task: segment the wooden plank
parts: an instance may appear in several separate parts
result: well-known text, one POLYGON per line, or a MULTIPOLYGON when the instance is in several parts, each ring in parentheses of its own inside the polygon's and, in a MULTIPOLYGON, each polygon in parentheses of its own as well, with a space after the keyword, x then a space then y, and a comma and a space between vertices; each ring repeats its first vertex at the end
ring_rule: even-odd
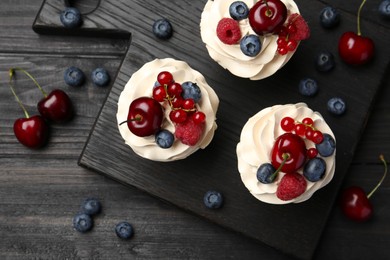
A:
MULTIPOLYGON (((235 230, 262 241, 287 253, 306 258, 310 258, 324 226, 331 206, 362 132, 382 76, 388 64, 388 56, 379 57, 371 64, 363 68, 351 68, 339 62, 331 77, 313 71, 312 59, 317 51, 318 46, 328 47, 335 52, 337 46, 328 46, 323 42, 337 42, 337 34, 351 27, 355 20, 354 16, 347 13, 343 13, 346 18, 344 25, 331 33, 322 31, 314 23, 315 15, 308 10, 319 10, 322 5, 317 3, 305 5, 302 11, 312 22, 314 30, 311 39, 302 45, 292 61, 276 76, 261 82, 261 90, 257 82, 250 82, 233 77, 214 64, 210 67, 210 61, 199 39, 188 33, 188 28, 194 28, 198 23, 200 13, 175 13, 171 20, 184 26, 178 28, 177 37, 166 43, 157 42, 150 35, 150 24, 157 15, 154 4, 146 7, 135 2, 138 11, 143 17, 124 17, 119 21, 113 17, 108 17, 110 23, 133 32, 133 42, 111 92, 96 124, 80 163, 125 183, 132 185, 206 218, 221 225, 235 230), (294 102, 303 100, 291 85, 307 74, 313 75, 320 79, 321 84, 327 88, 314 99, 306 99, 310 106, 324 113, 338 136, 338 164, 337 175, 333 183, 307 204, 292 207, 276 208, 253 201, 242 187, 237 187, 238 178, 235 168, 234 148, 241 128, 246 119, 237 115, 242 114, 249 116, 261 108, 275 103, 294 102), (207 66, 211 68, 205 75, 209 82, 217 91, 222 101, 219 118, 220 129, 212 145, 206 151, 197 153, 186 161, 164 165, 143 161, 133 155, 123 155, 129 151, 120 141, 114 119, 116 100, 124 84, 134 71, 152 58, 170 56, 189 61, 191 66, 201 71, 207 66), (211 183, 222 190, 230 202, 217 214, 211 213, 200 207, 200 199, 205 189, 209 189, 211 183), (347 117, 337 118, 332 117, 325 112, 325 103, 328 98, 336 94, 347 97, 349 109, 347 117), (291 218, 320 217, 315 221, 309 222, 309 226, 297 222, 291 227, 291 218), (276 218, 281 226, 265 227, 259 223, 271 217, 276 218), (297 230, 305 230, 288 242, 280 243, 282 236, 289 234, 295 234, 297 230), (109 146, 113 152, 108 155, 102 148, 101 138, 111 141, 109 146), (206 169, 206 177, 204 167, 196 167, 199 161, 206 163, 211 154, 214 163, 206 169), (168 191, 183 183, 186 190, 193 188, 191 196, 184 190, 168 191), (277 85, 279 89, 278 93, 285 92, 287 96, 279 97, 269 90, 277 85), (213 181, 221 172, 227 172, 228 176, 216 183, 213 181), (157 166, 166 175, 163 180, 158 179, 157 166), (234 86, 247 85, 249 95, 234 86), (237 215, 244 208, 253 214, 237 215), (371 84, 370 90, 358 84, 362 82, 371 84), (182 171, 191 168, 190 175, 183 176, 182 171), (259 234, 259 230, 264 230, 269 236, 259 234), (247 98, 250 95, 264 98, 263 99, 247 98), (242 107, 243 100, 250 107, 242 107), (251 230, 247 230, 247 223, 251 223, 251 230), (362 99, 363 91, 368 99, 362 99), (288 217, 281 220, 280 215, 288 217), (188 53, 187 49, 192 49, 192 53, 188 53), (353 131, 345 131, 352 127, 353 131), (125 159, 131 162, 124 163, 125 159), (357 70, 359 75, 355 76, 357 70)), ((382 38, 378 36, 384 34, 385 28, 367 24, 366 27, 377 34, 372 36, 379 44, 380 52, 388 53, 385 47, 386 37, 382 38)), ((92 24, 104 27, 103 17, 105 12, 120 13, 117 5, 106 6, 96 21, 91 18, 92 24)), ((203 4, 196 4, 195 10, 201 11, 203 4)), ((156 5, 165 6, 157 0, 156 5)))

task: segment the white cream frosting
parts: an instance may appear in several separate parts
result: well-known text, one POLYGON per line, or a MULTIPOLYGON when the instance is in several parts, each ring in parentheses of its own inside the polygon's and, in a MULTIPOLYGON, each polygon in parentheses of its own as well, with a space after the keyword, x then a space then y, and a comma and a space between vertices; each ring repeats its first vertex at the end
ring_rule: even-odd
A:
MULTIPOLYGON (((274 204, 299 203, 307 200, 312 196, 314 192, 328 184, 333 177, 335 169, 335 153, 328 157, 323 157, 326 163, 326 172, 323 178, 316 182, 307 181, 307 187, 305 192, 297 198, 287 201, 280 200, 276 195, 276 191, 281 179, 285 173, 280 172, 274 182, 269 184, 264 184, 258 181, 256 174, 258 169, 261 164, 271 162, 271 151, 275 141, 279 136, 286 132, 280 128, 280 123, 281 119, 287 116, 291 117, 297 121, 301 121, 306 117, 313 119, 315 128, 324 133, 330 134, 334 139, 334 134, 323 118, 320 113, 312 111, 305 103, 296 103, 298 104, 277 105, 263 109, 248 120, 242 130, 239 142, 236 149, 238 161, 238 167, 243 183, 253 196, 262 201, 267 203, 274 204)), ((311 141, 304 139, 306 144, 307 149, 315 146, 311 141)), ((302 173, 302 168, 297 172, 302 173)))
MULTIPOLYGON (((223 68, 227 69, 234 75, 244 78, 249 78, 252 80, 259 80, 270 76, 286 64, 295 52, 290 52, 284 56, 277 53, 277 35, 259 36, 262 46, 260 53, 254 57, 250 57, 242 53, 239 44, 229 45, 225 44, 219 40, 216 33, 216 29, 219 21, 223 18, 230 17, 229 10, 229 6, 236 0, 209 0, 205 6, 201 16, 200 29, 202 41, 204 42, 211 58, 221 65, 223 68)), ((256 34, 251 27, 248 19, 239 21, 242 37, 249 34, 256 34)), ((288 15, 300 12, 294 1, 290 0, 281 0, 286 6, 288 11, 288 15)), ((259 0, 243 0, 247 5, 249 9, 259 0)))
MULTIPOLYGON (((183 159, 196 151, 200 148, 202 149, 206 148, 213 138, 215 130, 217 129, 216 118, 216 114, 219 103, 219 99, 215 92, 207 83, 203 75, 189 66, 186 62, 176 60, 169 58, 164 59, 156 59, 143 65, 138 71, 133 74, 121 93, 118 102, 117 118, 118 126, 121 135, 125 141, 137 155, 156 161, 170 161, 183 159), (171 72, 175 81, 179 83, 183 83, 189 81, 196 83, 200 88, 202 96, 200 101, 196 105, 197 109, 206 114, 206 121, 203 135, 195 146, 188 146, 175 139, 173 146, 167 149, 160 148, 156 143, 154 135, 146 137, 138 137, 131 132, 126 124, 118 125, 127 119, 130 104, 135 99, 142 96, 152 97, 152 92, 158 73, 163 71, 167 71, 171 72)), ((175 127, 169 118, 170 107, 166 104, 164 107, 164 118, 162 128, 175 133, 175 127)))

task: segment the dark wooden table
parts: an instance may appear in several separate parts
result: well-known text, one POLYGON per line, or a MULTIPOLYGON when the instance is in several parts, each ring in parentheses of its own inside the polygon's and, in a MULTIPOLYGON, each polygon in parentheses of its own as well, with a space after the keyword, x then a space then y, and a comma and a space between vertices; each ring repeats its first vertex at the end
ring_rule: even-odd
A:
MULTIPOLYGON (((93 124, 110 89, 93 87, 88 75, 94 68, 104 65, 114 77, 127 48, 128 41, 115 39, 51 36, 39 35, 32 31, 31 26, 42 2, 38 0, 2 1, 0 9, 0 188, 0 259, 152 259, 290 259, 288 257, 271 248, 207 222, 202 219, 184 212, 134 188, 129 188, 77 165, 77 161, 93 124), (14 119, 24 116, 8 88, 8 69, 15 66, 24 68, 34 75, 45 89, 60 88, 65 89, 75 102, 77 115, 73 121, 65 125, 53 124, 50 142, 43 150, 29 150, 16 141, 12 129, 14 119), (104 208, 102 213, 96 217, 94 230, 86 234, 80 234, 72 229, 72 218, 79 208, 81 202, 88 197, 97 197, 101 199, 104 208), (82 68, 87 75, 87 83, 79 88, 66 87, 63 82, 63 69, 73 65, 82 68), (134 225, 136 235, 131 241, 120 241, 113 231, 115 224, 125 219, 134 225)), ((375 210, 374 218, 366 223, 355 223, 345 219, 341 213, 339 207, 335 205, 316 252, 314 259, 388 259, 390 255, 389 241, 390 237, 390 182, 389 177, 371 200, 375 210)), ((367 191, 373 188, 382 175, 383 167, 377 157, 382 153, 390 160, 390 139, 388 134, 390 126, 390 83, 388 75, 384 80, 351 166, 343 185, 359 185, 367 191)), ((36 102, 41 98, 41 94, 26 77, 18 77, 16 91, 31 114, 36 113, 36 102)), ((374 17, 375 22, 390 23, 374 17)), ((370 8, 374 8, 375 4, 371 3, 370 8)))

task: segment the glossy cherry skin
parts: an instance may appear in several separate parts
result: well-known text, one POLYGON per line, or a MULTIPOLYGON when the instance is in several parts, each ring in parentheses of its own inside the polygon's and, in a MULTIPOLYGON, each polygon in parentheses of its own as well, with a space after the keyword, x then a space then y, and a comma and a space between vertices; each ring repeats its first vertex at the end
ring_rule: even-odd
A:
POLYGON ((46 122, 40 115, 36 115, 28 118, 21 118, 17 119, 14 123, 13 130, 15 135, 19 142, 27 147, 32 148, 39 148, 45 145, 47 142, 49 134, 49 128, 46 122))
POLYGON ((272 149, 271 156, 271 162, 273 166, 277 169, 282 163, 284 159, 283 156, 288 154, 288 158, 283 166, 280 171, 288 173, 294 172, 303 166, 306 160, 307 154, 306 147, 304 142, 302 138, 295 134, 291 133, 285 133, 277 138, 272 149))
POLYGON ((50 121, 59 122, 64 122, 70 120, 74 115, 74 111, 72 103, 68 95, 64 91, 57 89, 50 92, 48 96, 39 101, 37 107, 40 114, 46 119, 50 121))
POLYGON ((360 65, 364 64, 368 62, 373 58, 375 50, 374 42, 370 38, 361 36, 353 32, 345 32, 339 39, 338 47, 339 55, 342 60, 348 64, 355 65, 360 65))
POLYGON ((364 192, 362 188, 355 186, 351 186, 343 191, 341 197, 341 209, 344 214, 350 219, 360 222, 366 221, 372 217, 373 212, 373 208, 371 203, 367 197, 366 193, 364 192))
POLYGON ((127 122, 129 129, 132 133, 140 137, 149 136, 155 134, 159 130, 160 130, 163 118, 163 111, 162 107, 159 102, 152 98, 146 97, 141 97, 136 99, 130 104, 127 122))
POLYGON ((279 0, 263 0, 256 3, 250 10, 248 18, 250 25, 255 32, 259 35, 263 35, 271 33, 277 32, 279 28, 283 25, 287 17, 287 9, 284 3, 279 0))

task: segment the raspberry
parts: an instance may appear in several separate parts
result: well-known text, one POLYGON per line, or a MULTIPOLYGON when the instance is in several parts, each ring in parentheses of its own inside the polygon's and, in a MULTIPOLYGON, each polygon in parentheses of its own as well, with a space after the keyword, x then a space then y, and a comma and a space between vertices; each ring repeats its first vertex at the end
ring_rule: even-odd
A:
POLYGON ((303 175, 295 172, 293 173, 288 173, 283 176, 279 185, 276 192, 276 196, 280 199, 284 201, 287 201, 295 198, 299 196, 305 192, 307 185, 307 183, 303 175))
POLYGON ((297 41, 304 40, 310 37, 310 30, 308 25, 304 19, 300 14, 296 13, 293 14, 291 14, 288 19, 288 24, 293 25, 295 26, 296 30, 295 32, 291 31, 290 33, 289 31, 289 39, 297 41))
POLYGON ((217 26, 217 35, 220 40, 224 43, 230 45, 238 43, 238 42, 241 38, 241 33, 240 28, 238 22, 231 18, 222 18, 219 22, 217 26))
POLYGON ((203 123, 198 124, 194 122, 193 117, 188 117, 186 121, 182 123, 176 125, 175 137, 181 141, 182 143, 190 146, 194 146, 200 139, 203 133, 205 124, 203 123))

